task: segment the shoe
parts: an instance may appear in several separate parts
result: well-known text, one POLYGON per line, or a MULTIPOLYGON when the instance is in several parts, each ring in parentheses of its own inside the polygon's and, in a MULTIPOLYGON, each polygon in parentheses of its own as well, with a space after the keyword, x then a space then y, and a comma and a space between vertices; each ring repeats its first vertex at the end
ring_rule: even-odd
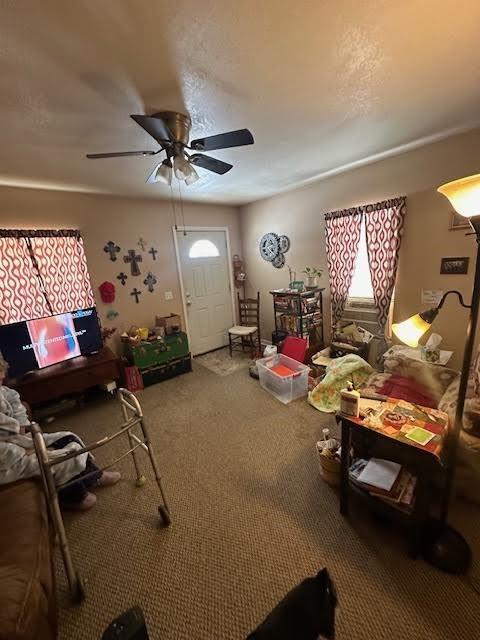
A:
POLYGON ((120 472, 114 471, 103 471, 102 475, 98 481, 97 486, 108 486, 116 484, 121 478, 120 472))
POLYGON ((87 510, 91 508, 96 504, 97 498, 94 494, 89 492, 82 501, 78 502, 68 503, 62 503, 62 508, 70 510, 87 510))

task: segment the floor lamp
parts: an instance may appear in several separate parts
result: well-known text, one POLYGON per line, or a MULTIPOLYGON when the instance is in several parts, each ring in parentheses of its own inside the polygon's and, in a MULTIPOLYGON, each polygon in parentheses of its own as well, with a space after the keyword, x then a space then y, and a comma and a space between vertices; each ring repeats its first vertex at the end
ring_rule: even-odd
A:
POLYGON ((405 321, 392 326, 392 330, 399 339, 410 346, 418 347, 418 340, 430 327, 442 307, 446 297, 452 293, 457 295, 462 306, 471 310, 467 330, 454 425, 446 444, 447 477, 439 521, 432 521, 425 539, 424 556, 434 566, 451 573, 464 573, 470 565, 472 556, 470 548, 464 538, 447 523, 449 505, 452 494, 455 464, 460 436, 463 423, 463 414, 471 359, 473 350, 478 319, 480 296, 480 174, 468 177, 440 186, 438 191, 447 197, 457 212, 468 219, 477 243, 477 253, 471 304, 465 304, 459 291, 447 291, 436 307, 415 315, 405 321))

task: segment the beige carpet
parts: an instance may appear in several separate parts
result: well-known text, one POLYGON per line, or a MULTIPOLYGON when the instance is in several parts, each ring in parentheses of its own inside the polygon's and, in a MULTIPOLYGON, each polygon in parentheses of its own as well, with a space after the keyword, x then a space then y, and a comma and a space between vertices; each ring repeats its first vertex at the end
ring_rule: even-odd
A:
MULTIPOLYGON (((142 490, 132 486, 133 472, 128 460, 121 464, 125 479, 115 487, 98 492, 99 500, 92 512, 67 516, 67 527, 76 563, 89 582, 87 601, 80 607, 67 608, 65 579, 59 562, 60 639, 97 640, 111 619, 135 603, 144 609, 152 640, 241 640, 255 627, 285 592, 306 576, 327 565, 336 582, 340 602, 337 614, 337 640, 467 640, 480 637, 480 601, 463 579, 442 574, 420 561, 407 558, 403 536, 372 524, 367 514, 358 514, 351 523, 339 516, 337 495, 320 481, 313 446, 328 418, 301 401, 286 406, 275 400, 242 370, 226 377, 219 376, 196 364, 194 372, 149 388, 139 395, 149 421, 170 502, 173 522, 169 531, 159 528, 156 513, 158 499, 155 484, 150 480, 142 490)), ((119 408, 114 400, 85 408, 51 426, 66 426, 87 438, 99 438, 119 423, 119 408)), ((470 541, 478 557, 480 549, 480 512, 476 509, 459 504, 452 518, 470 541)))
POLYGON ((252 361, 248 353, 240 351, 233 351, 232 356, 230 356, 229 349, 228 347, 216 350, 194 358, 194 361, 198 364, 221 376, 230 375, 240 369, 244 369, 248 367, 252 361))

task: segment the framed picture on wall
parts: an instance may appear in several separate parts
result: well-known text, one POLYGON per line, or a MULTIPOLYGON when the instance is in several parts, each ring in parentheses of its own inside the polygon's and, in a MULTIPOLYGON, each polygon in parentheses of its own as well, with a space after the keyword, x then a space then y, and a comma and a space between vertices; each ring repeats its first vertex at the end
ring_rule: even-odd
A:
POLYGON ((440 274, 468 274, 469 257, 449 257, 447 258, 441 258, 441 265, 440 274))
POLYGON ((452 230, 465 229, 470 228, 470 223, 469 225, 468 219, 458 214, 456 211, 452 210, 450 214, 450 218, 449 229, 452 230))

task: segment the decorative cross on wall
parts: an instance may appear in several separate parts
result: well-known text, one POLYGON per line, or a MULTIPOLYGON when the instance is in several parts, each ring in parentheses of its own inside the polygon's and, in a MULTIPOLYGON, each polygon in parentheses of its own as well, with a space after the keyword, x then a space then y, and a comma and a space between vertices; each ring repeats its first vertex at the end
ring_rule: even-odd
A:
POLYGON ((110 260, 112 261, 116 261, 117 259, 116 253, 120 252, 120 247, 116 245, 113 241, 108 241, 103 250, 105 252, 110 254, 110 260))
POLYGON ((125 285, 126 281, 128 278, 128 276, 122 271, 117 277, 118 280, 120 280, 122 285, 125 285))
POLYGON ((152 246, 148 253, 150 253, 152 256, 153 260, 156 260, 156 254, 159 252, 153 247, 152 246))
POLYGON ((138 291, 136 287, 131 291, 130 295, 135 297, 135 301, 138 305, 139 301, 139 296, 141 295, 141 291, 139 289, 138 291))
POLYGON ((147 244, 147 242, 141 237, 140 236, 138 243, 137 243, 140 247, 143 252, 145 252, 145 248, 147 244))
POLYGON ((142 282, 146 285, 147 285, 149 293, 154 291, 154 286, 157 282, 157 281, 156 277, 151 273, 153 272, 148 272, 146 279, 142 282))
POLYGON ((131 276, 140 276, 140 270, 137 262, 142 262, 142 255, 137 255, 134 249, 128 250, 128 255, 124 256, 124 263, 131 263, 131 276))

